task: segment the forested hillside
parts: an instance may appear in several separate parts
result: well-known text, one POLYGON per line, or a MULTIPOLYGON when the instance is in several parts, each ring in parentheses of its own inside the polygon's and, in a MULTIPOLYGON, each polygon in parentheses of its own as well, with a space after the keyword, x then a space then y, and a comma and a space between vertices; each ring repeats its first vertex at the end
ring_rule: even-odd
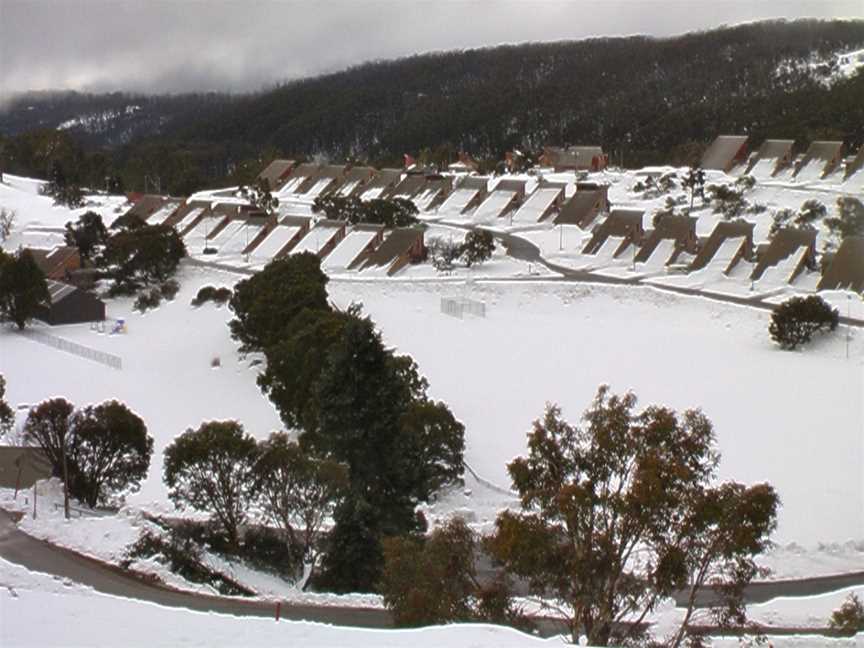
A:
MULTIPOLYGON (((140 186, 145 174, 168 179, 166 189, 178 192, 230 179, 242 181, 267 157, 281 155, 364 160, 381 165, 398 163, 405 151, 443 161, 463 149, 478 158, 498 159, 509 148, 537 149, 545 144, 602 144, 616 163, 632 166, 649 163, 690 161, 717 132, 745 132, 758 141, 765 136, 793 138, 803 144, 814 139, 842 139, 854 147, 864 141, 864 73, 839 74, 837 54, 864 48, 864 21, 756 23, 667 39, 636 37, 521 45, 423 55, 392 61, 368 63, 334 74, 288 83, 267 92, 231 98, 224 96, 173 98, 174 105, 183 107, 134 132, 137 137, 107 153, 107 164, 118 171, 129 185, 140 186)), ((9 155, 20 140, 7 141, 2 162, 7 169, 39 175, 36 170, 21 168, 26 154, 9 155)), ((67 127, 66 134, 84 138, 85 146, 116 145, 118 140, 100 139, 83 127, 67 127)), ((0 116, 0 132, 21 132, 21 114, 0 116)), ((79 115, 99 112, 80 106, 79 115)))

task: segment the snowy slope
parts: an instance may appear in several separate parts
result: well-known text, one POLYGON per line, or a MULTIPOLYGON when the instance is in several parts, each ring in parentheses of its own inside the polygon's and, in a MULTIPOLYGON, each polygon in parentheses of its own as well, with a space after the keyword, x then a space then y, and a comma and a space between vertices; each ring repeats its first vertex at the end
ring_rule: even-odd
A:
POLYGON ((55 580, 47 575, 32 573, 14 564, 0 560, 0 621, 0 645, 9 648, 37 646, 41 648, 83 646, 90 648, 142 647, 281 646, 302 646, 306 648, 356 648, 373 646, 383 648, 418 648, 498 646, 508 648, 560 645, 560 639, 541 640, 508 628, 479 624, 442 626, 413 630, 374 630, 339 627, 319 623, 286 621, 276 622, 271 618, 240 617, 224 614, 196 612, 180 608, 170 608, 98 593, 89 588, 55 580))

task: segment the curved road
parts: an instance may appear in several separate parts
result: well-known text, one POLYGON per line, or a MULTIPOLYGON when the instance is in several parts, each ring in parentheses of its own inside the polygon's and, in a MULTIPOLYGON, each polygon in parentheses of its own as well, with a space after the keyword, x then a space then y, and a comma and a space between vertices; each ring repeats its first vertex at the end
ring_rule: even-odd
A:
MULTIPOLYGON (((156 603, 164 606, 242 616, 275 617, 275 603, 199 594, 178 590, 140 578, 127 571, 37 539, 18 530, 11 515, 0 508, 0 557, 10 562, 18 564, 32 571, 45 573, 65 578, 89 586, 102 593, 156 603)), ((387 610, 368 608, 346 608, 330 606, 292 605, 282 604, 281 617, 293 620, 306 620, 348 626, 379 628, 390 628, 393 620, 387 610)))
MULTIPOLYGON (((0 508, 0 557, 30 570, 64 578, 88 586, 101 593, 155 603, 163 606, 238 616, 275 617, 275 602, 217 596, 181 591, 137 576, 130 572, 35 538, 18 530, 10 513, 0 508)), ((318 622, 350 627, 379 628, 392 628, 392 617, 388 610, 372 608, 282 604, 280 617, 291 620, 318 622)), ((748 602, 763 602, 779 596, 810 596, 864 583, 864 571, 859 573, 791 581, 757 583, 748 588, 746 596, 748 602)), ((825 635, 836 634, 826 628, 796 628, 770 627, 763 630, 774 635, 804 634, 825 635)), ((567 631, 561 622, 553 619, 534 619, 539 635, 547 637, 567 631)), ((739 635, 740 631, 724 631, 706 626, 699 629, 712 635, 739 635)), ((708 602, 708 598, 700 597, 702 605, 708 602)))

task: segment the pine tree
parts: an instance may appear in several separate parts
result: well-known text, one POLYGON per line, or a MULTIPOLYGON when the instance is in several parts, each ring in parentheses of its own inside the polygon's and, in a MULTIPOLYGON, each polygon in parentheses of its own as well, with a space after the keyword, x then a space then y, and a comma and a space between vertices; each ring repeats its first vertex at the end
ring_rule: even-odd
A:
POLYGON ((38 313, 39 309, 51 302, 45 277, 29 251, 25 249, 11 259, 0 250, 0 319, 11 321, 20 329, 24 329, 28 322, 38 313))
POLYGON ((68 246, 77 247, 82 260, 91 260, 100 247, 105 243, 108 233, 100 215, 92 211, 88 211, 79 217, 78 221, 74 223, 70 222, 66 223, 65 241, 68 246))

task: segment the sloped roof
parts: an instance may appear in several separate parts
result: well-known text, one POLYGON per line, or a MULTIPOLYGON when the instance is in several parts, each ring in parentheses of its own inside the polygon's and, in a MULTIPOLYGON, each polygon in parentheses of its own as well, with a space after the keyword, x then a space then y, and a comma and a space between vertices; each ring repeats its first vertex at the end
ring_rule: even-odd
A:
POLYGON ((631 239, 634 231, 641 233, 644 211, 636 209, 614 209, 603 222, 595 228, 592 237, 583 250, 583 254, 595 254, 610 236, 623 237, 626 243, 631 239))
POLYGON ((659 244, 663 240, 674 240, 676 244, 676 250, 684 246, 689 238, 695 236, 697 218, 688 216, 668 215, 661 218, 655 227, 648 234, 645 241, 636 254, 635 261, 641 263, 646 262, 652 255, 659 244))
POLYGON ((511 191, 516 192, 520 197, 525 195, 527 180, 506 178, 499 181, 494 187, 494 191, 511 191))
POLYGON ((846 172, 846 176, 847 178, 851 176, 858 171, 864 168, 864 144, 859 149, 857 154, 847 167, 846 172))
POLYGON ((477 189, 485 192, 488 187, 488 182, 489 178, 485 176, 465 176, 458 185, 458 188, 463 189, 477 189))
POLYGON ((554 224, 569 224, 578 226, 585 229, 593 223, 598 214, 597 203, 602 199, 602 192, 598 190, 593 190, 589 191, 578 191, 569 199, 564 202, 559 212, 554 219, 554 224))
POLYGON ((757 154, 760 159, 778 159, 786 156, 791 153, 794 144, 794 140, 788 140, 768 139, 763 142, 759 149, 757 154))
POLYGON ((372 178, 378 173, 374 168, 366 166, 353 166, 344 175, 345 182, 363 182, 372 178))
POLYGON ((408 251, 415 244, 418 239, 423 237, 423 231, 418 228, 405 227, 392 230, 382 243, 368 258, 363 267, 379 266, 378 267, 389 265, 408 251))
POLYGON ((799 171, 812 164, 823 163, 822 174, 829 174, 833 169, 834 165, 839 159, 842 154, 843 146, 843 141, 816 141, 811 143, 802 160, 799 171))
POLYGON ((46 281, 51 303, 52 305, 58 303, 77 291, 84 292, 73 286, 65 283, 48 279, 46 281))
POLYGON ((34 248, 27 248, 33 259, 44 275, 48 276, 69 260, 78 256, 79 252, 77 248, 68 246, 58 246, 50 249, 34 248))
POLYGON ((271 189, 278 189, 284 182, 296 164, 295 160, 277 159, 274 160, 258 174, 257 179, 266 179, 271 189))
POLYGON ((752 241, 754 224, 746 221, 725 221, 717 224, 712 232, 701 248, 691 264, 690 270, 698 270, 704 268, 713 258, 724 241, 728 238, 744 237, 752 246, 752 241))
POLYGON ((356 190, 355 193, 362 193, 369 190, 380 188, 385 191, 394 186, 400 181, 402 171, 398 169, 389 169, 385 168, 380 170, 369 182, 356 190))
POLYGON ((726 171, 732 166, 734 160, 741 150, 746 144, 748 140, 748 136, 728 135, 719 135, 715 139, 702 156, 701 165, 702 169, 726 171))
POLYGON ((782 228, 774 234, 765 250, 760 253, 758 261, 751 276, 754 281, 762 277, 767 268, 774 266, 792 255, 801 247, 805 247, 815 250, 816 230, 796 228, 782 228))
POLYGON ((290 176, 292 178, 302 177, 303 178, 307 178, 318 173, 319 165, 312 163, 301 163, 294 168, 290 176))
POLYGON ((424 189, 427 181, 425 175, 408 175, 391 190, 388 194, 389 197, 393 197, 398 196, 411 198, 424 189))
POLYGON ((818 285, 818 290, 850 289, 860 293, 864 292, 864 237, 847 237, 842 242, 830 263, 828 265, 818 285))
POLYGON ((794 145, 794 140, 786 140, 768 139, 762 143, 755 157, 748 166, 747 171, 748 173, 755 167, 758 162, 765 160, 775 160, 775 167, 774 171, 776 171, 776 165, 783 159, 791 156, 792 149, 794 145))
POLYGON ((166 196, 148 194, 143 196, 128 210, 124 213, 123 217, 130 216, 135 216, 144 222, 154 213, 163 207, 169 200, 166 196))

